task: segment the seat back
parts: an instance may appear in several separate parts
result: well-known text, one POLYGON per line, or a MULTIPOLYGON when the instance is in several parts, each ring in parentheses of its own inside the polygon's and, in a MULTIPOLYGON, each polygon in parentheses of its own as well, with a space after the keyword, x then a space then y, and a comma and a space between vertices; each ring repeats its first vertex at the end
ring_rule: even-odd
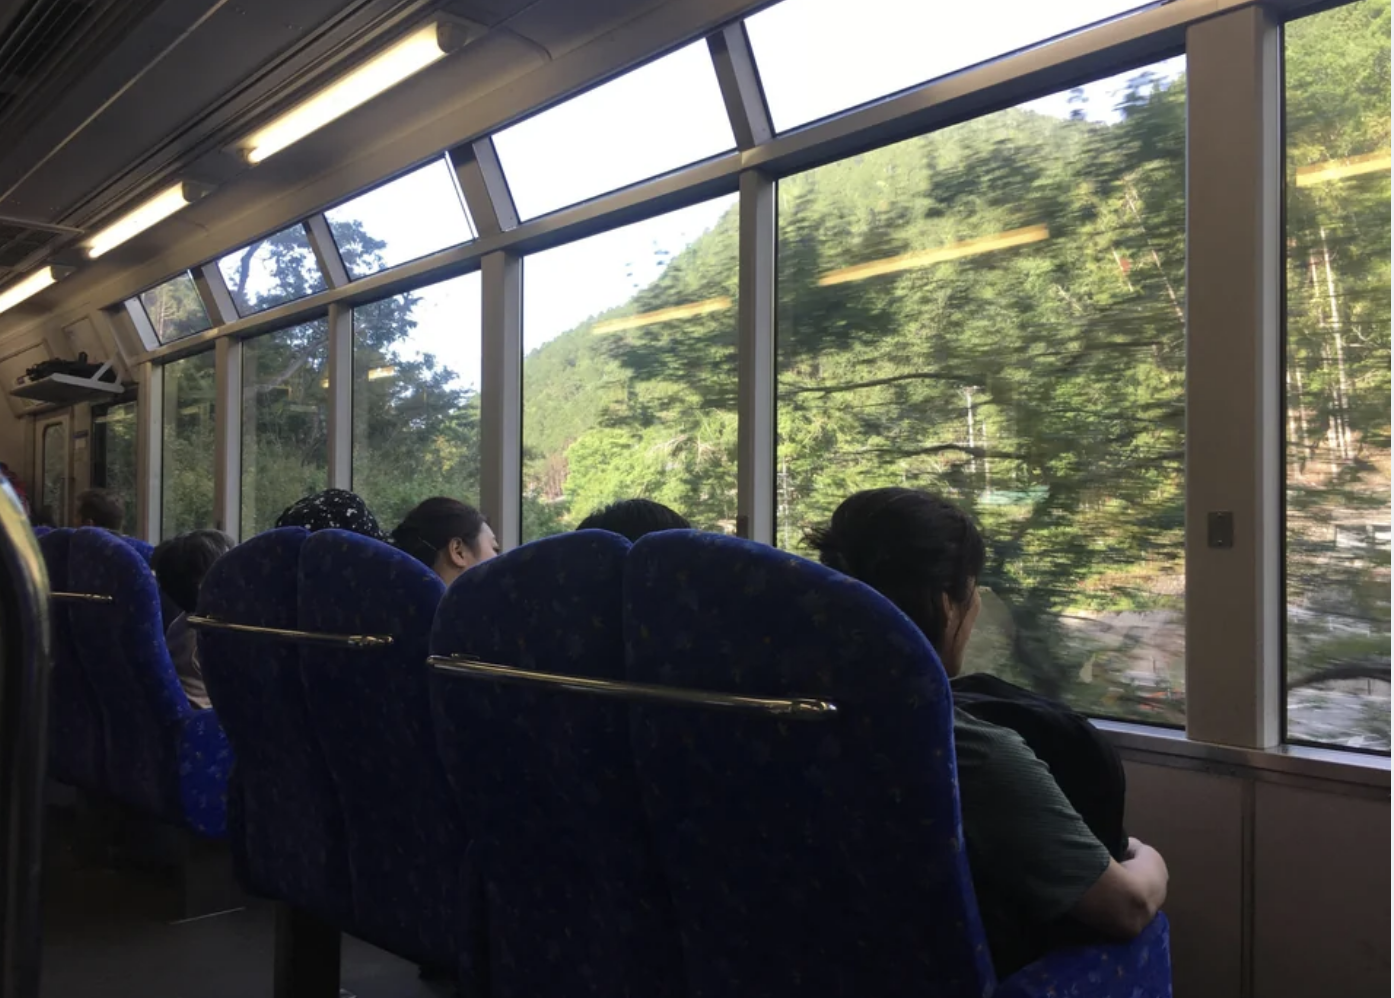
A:
MULTIPOLYGON (((67 602, 55 599, 50 610, 53 664, 50 681, 50 714, 49 763, 53 777, 61 782, 91 791, 101 791, 103 784, 103 731, 99 705, 79 659, 67 602)), ((61 593, 69 589, 69 559, 73 529, 40 528, 39 546, 45 560, 52 590, 61 593)))
POLYGON ((676 705, 632 705, 637 772, 681 928, 690 995, 759 994, 767 998, 857 995, 982 997, 995 981, 971 886, 958 812, 950 697, 946 677, 931 647, 913 624, 879 594, 826 568, 779 550, 732 538, 674 530, 639 540, 625 565, 625 626, 630 679, 760 697, 820 697, 836 704, 837 713, 824 719, 797 720, 676 705))
MULTIPOLYGON (((334 923, 345 925, 351 916, 351 893, 341 806, 320 745, 312 729, 299 674, 299 646, 285 642, 224 631, 203 630, 198 637, 201 664, 208 693, 236 756, 229 791, 229 832, 243 885, 253 892, 292 903, 334 923)), ((297 628, 297 576, 300 553, 308 535, 303 528, 284 528, 263 533, 239 545, 216 562, 200 587, 198 613, 226 622, 272 628, 297 628)))
POLYGON ((445 586, 422 562, 378 541, 351 532, 330 529, 312 534, 300 555, 299 628, 319 633, 392 636, 392 645, 374 650, 305 645, 300 649, 301 672, 310 716, 342 803, 353 886, 355 935, 417 962, 454 970, 465 948, 468 836, 437 755, 427 684, 430 631, 445 586))
MULTIPOLYGON (((470 826, 488 900, 490 993, 497 998, 535 998, 591 996, 660 998, 681 993, 680 954, 670 906, 642 815, 624 703, 560 690, 473 680, 436 672, 431 687, 442 758, 470 826)), ((623 672, 619 586, 628 542, 610 533, 587 531, 539 540, 471 569, 453 583, 438 610, 431 645, 434 655, 469 655, 496 664, 590 677, 619 678, 623 672)))
POLYGON ((164 640, 158 588, 147 563, 138 552, 107 531, 89 527, 78 529, 71 538, 68 573, 72 591, 110 597, 110 603, 76 602, 68 604, 70 631, 85 674, 97 699, 104 733, 104 786, 115 798, 153 815, 175 821, 183 821, 179 790, 179 742, 183 724, 193 713, 177 677, 164 640))

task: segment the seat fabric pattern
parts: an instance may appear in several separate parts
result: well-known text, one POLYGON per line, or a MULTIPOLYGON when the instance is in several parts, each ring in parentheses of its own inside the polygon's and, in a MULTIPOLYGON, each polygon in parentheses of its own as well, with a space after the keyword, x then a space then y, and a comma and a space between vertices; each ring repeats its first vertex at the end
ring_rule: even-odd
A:
POLYGON ((681 926, 689 994, 697 998, 742 994, 769 996, 982 997, 996 985, 972 890, 959 818, 949 688, 938 658, 916 627, 878 593, 819 565, 770 547, 716 535, 671 530, 639 540, 625 568, 625 631, 630 679, 763 697, 815 697, 835 701, 837 714, 826 720, 786 720, 683 706, 632 706, 638 776, 681 926))
MULTIPOLYGON (((49 762, 51 774, 58 781, 93 792, 101 792, 104 786, 103 732, 100 711, 96 697, 85 674, 73 638, 68 602, 54 601, 51 606, 52 646, 53 666, 50 679, 50 713, 49 762)), ((45 529, 39 540, 52 591, 63 592, 69 589, 68 565, 71 541, 74 531, 69 528, 51 529, 45 529)))
MULTIPOLYGON (((664 998, 681 994, 681 961, 671 908, 644 821, 634 771, 624 703, 555 689, 497 683, 433 674, 431 688, 443 762, 471 828, 488 898, 490 991, 497 998, 664 998)), ((586 531, 539 540, 469 570, 452 585, 440 606, 431 643, 433 654, 471 656, 490 663, 583 676, 617 678, 623 676, 620 588, 627 542, 612 533, 586 531)))
MULTIPOLYGON (((353 912, 342 810, 321 747, 311 726, 299 673, 299 647, 292 643, 219 631, 200 631, 199 650, 207 690, 236 756, 231 778, 233 851, 239 877, 248 891, 297 905, 336 925, 349 926, 353 912)), ((281 528, 253 537, 217 560, 200 588, 199 613, 227 622, 286 629, 298 628, 297 581, 300 551, 308 535, 303 528, 281 528)))
POLYGON ((1159 914, 1149 927, 1131 943, 1101 945, 1064 950, 1050 954, 1016 973, 1002 984, 995 998, 1172 998, 1172 989, 1168 923, 1164 914, 1159 914))
POLYGON ((69 580, 74 591, 111 596, 111 604, 75 603, 69 605, 71 632, 85 672, 97 697, 105 734, 105 787, 112 796, 150 815, 189 826, 206 835, 222 835, 228 756, 212 712, 193 710, 184 694, 164 644, 158 589, 149 568, 139 552, 104 530, 83 527, 73 536, 70 547, 69 580), (201 801, 195 824, 184 810, 185 800, 201 801), (201 714, 212 719, 198 721, 199 732, 191 737, 186 728, 201 714))
POLYGON ((360 650, 315 646, 301 647, 301 675, 310 717, 342 803, 353 886, 355 932, 369 942, 420 963, 455 970, 466 945, 468 883, 466 865, 468 834, 438 758, 429 701, 427 660, 432 622, 445 588, 437 576, 418 560, 385 544, 352 532, 330 529, 311 535, 300 557, 299 602, 301 628, 312 632, 392 636, 389 648, 360 650))

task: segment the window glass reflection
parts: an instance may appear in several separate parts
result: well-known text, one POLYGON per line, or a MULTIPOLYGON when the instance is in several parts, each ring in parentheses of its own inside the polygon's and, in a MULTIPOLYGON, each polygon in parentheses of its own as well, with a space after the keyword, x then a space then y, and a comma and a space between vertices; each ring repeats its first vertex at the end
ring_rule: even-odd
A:
POLYGON ((356 308, 353 315, 353 488, 367 501, 387 530, 400 521, 411 508, 427 497, 443 495, 477 506, 479 499, 479 400, 482 330, 480 274, 474 273, 356 308))
POLYGON ((701 40, 497 133, 494 142, 518 212, 526 220, 733 149, 733 136, 705 40, 701 40))
POLYGON ((133 401, 93 408, 91 479, 93 487, 106 489, 121 499, 124 509, 123 533, 135 535, 137 527, 137 506, 136 423, 137 403, 133 401))
POLYGON ((163 374, 161 536, 167 538, 189 530, 214 526, 215 396, 215 353, 210 350, 163 366, 163 374))
POLYGON ((778 186, 778 444, 776 474, 777 543, 804 553, 803 531, 825 522, 842 499, 859 489, 897 485, 931 489, 972 512, 988 544, 984 605, 965 657, 968 671, 988 671, 1092 713, 1175 725, 1184 721, 1184 457, 1185 63, 1176 59, 784 179, 778 186))
POLYGON ((854 16, 840 0, 785 0, 745 20, 775 128, 786 130, 951 73, 1143 6, 1136 0, 981 0, 960 4, 927 3, 922 0, 864 0, 856 5, 854 16))
POLYGON ((667 504, 704 529, 734 532, 736 515, 736 308, 738 288, 738 223, 735 197, 726 197, 530 256, 524 260, 524 520, 525 540, 569 529, 598 507, 622 498, 645 497, 667 504))
POLYGON ((208 330, 212 324, 192 276, 189 272, 185 272, 158 286, 140 294, 139 298, 159 342, 165 343, 208 330))
POLYGON ((311 248, 303 225, 297 224, 256 242, 218 260, 218 266, 240 316, 247 316, 325 290, 326 285, 311 248))
POLYGON ((328 486, 328 321, 318 320, 245 342, 242 355, 241 522, 242 536, 251 536, 273 526, 280 513, 298 499, 328 486))
POLYGON ((349 276, 355 280, 473 239, 474 232, 457 187, 453 172, 444 157, 324 213, 349 276))
POLYGON ((1286 426, 1287 735, 1289 739, 1389 752, 1390 745, 1391 318, 1390 313, 1390 3, 1366 0, 1290 23, 1285 34, 1287 199, 1286 426))

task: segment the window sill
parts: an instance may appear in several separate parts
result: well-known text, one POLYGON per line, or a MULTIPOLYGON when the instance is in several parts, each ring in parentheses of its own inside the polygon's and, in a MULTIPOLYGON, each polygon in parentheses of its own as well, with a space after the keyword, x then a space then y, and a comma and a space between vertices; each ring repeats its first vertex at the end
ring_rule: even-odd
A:
POLYGON ((1161 764, 1190 765, 1196 768, 1232 770, 1237 775, 1260 779, 1271 778, 1346 784, 1390 791, 1391 761, 1389 757, 1313 747, 1288 745, 1267 749, 1255 749, 1189 740, 1183 731, 1122 722, 1095 720, 1095 725, 1109 736, 1125 758, 1161 764))

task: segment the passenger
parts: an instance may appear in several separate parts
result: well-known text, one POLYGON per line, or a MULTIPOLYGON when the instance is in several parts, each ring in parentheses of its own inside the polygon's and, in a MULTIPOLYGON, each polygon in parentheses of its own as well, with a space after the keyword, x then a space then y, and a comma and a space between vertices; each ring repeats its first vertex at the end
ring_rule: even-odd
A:
POLYGON ((474 565, 499 555, 499 544, 485 517, 474 507, 447 497, 434 497, 426 500, 411 510, 392 534, 391 543, 399 549, 413 556, 435 571, 447 586, 474 565))
MULTIPOLYGON (((976 895, 998 975, 1004 978, 1052 949, 1085 941, 1089 930, 1117 939, 1135 938, 1152 920, 1166 898, 1168 870, 1157 851, 1130 838, 1123 862, 1116 862, 1064 795, 1049 769, 1014 731, 976 719, 961 709, 954 709, 954 728, 963 829, 976 895)), ((958 673, 980 606, 977 581, 985 562, 984 540, 970 518, 951 504, 925 492, 901 487, 858 492, 843 502, 826 528, 812 532, 809 538, 824 564, 866 583, 899 607, 925 633, 951 678, 958 673)))
POLYGON ((77 496, 76 503, 77 519, 80 526, 93 526, 120 533, 124 522, 124 505, 119 497, 103 489, 88 489, 77 496))
POLYGON ((339 489, 328 489, 300 499, 282 512, 274 524, 277 528, 295 526, 302 527, 312 532, 324 529, 342 529, 383 541, 389 540, 381 529, 378 521, 363 499, 350 491, 339 489))
POLYGON ((691 529, 687 519, 665 505, 643 498, 633 498, 615 502, 593 512, 578 525, 577 530, 596 529, 609 531, 625 537, 632 542, 649 533, 677 529, 691 529))
POLYGON ((151 567, 161 588, 181 611, 170 624, 166 632, 165 640, 182 687, 192 706, 198 709, 210 707, 197 652, 196 634, 188 625, 187 616, 195 611, 201 583, 215 562, 234 547, 233 539, 219 530, 201 529, 179 535, 158 545, 151 556, 151 567))
POLYGON ((44 505, 32 513, 31 518, 31 526, 36 528, 41 527, 55 528, 57 525, 53 510, 50 505, 44 505))

